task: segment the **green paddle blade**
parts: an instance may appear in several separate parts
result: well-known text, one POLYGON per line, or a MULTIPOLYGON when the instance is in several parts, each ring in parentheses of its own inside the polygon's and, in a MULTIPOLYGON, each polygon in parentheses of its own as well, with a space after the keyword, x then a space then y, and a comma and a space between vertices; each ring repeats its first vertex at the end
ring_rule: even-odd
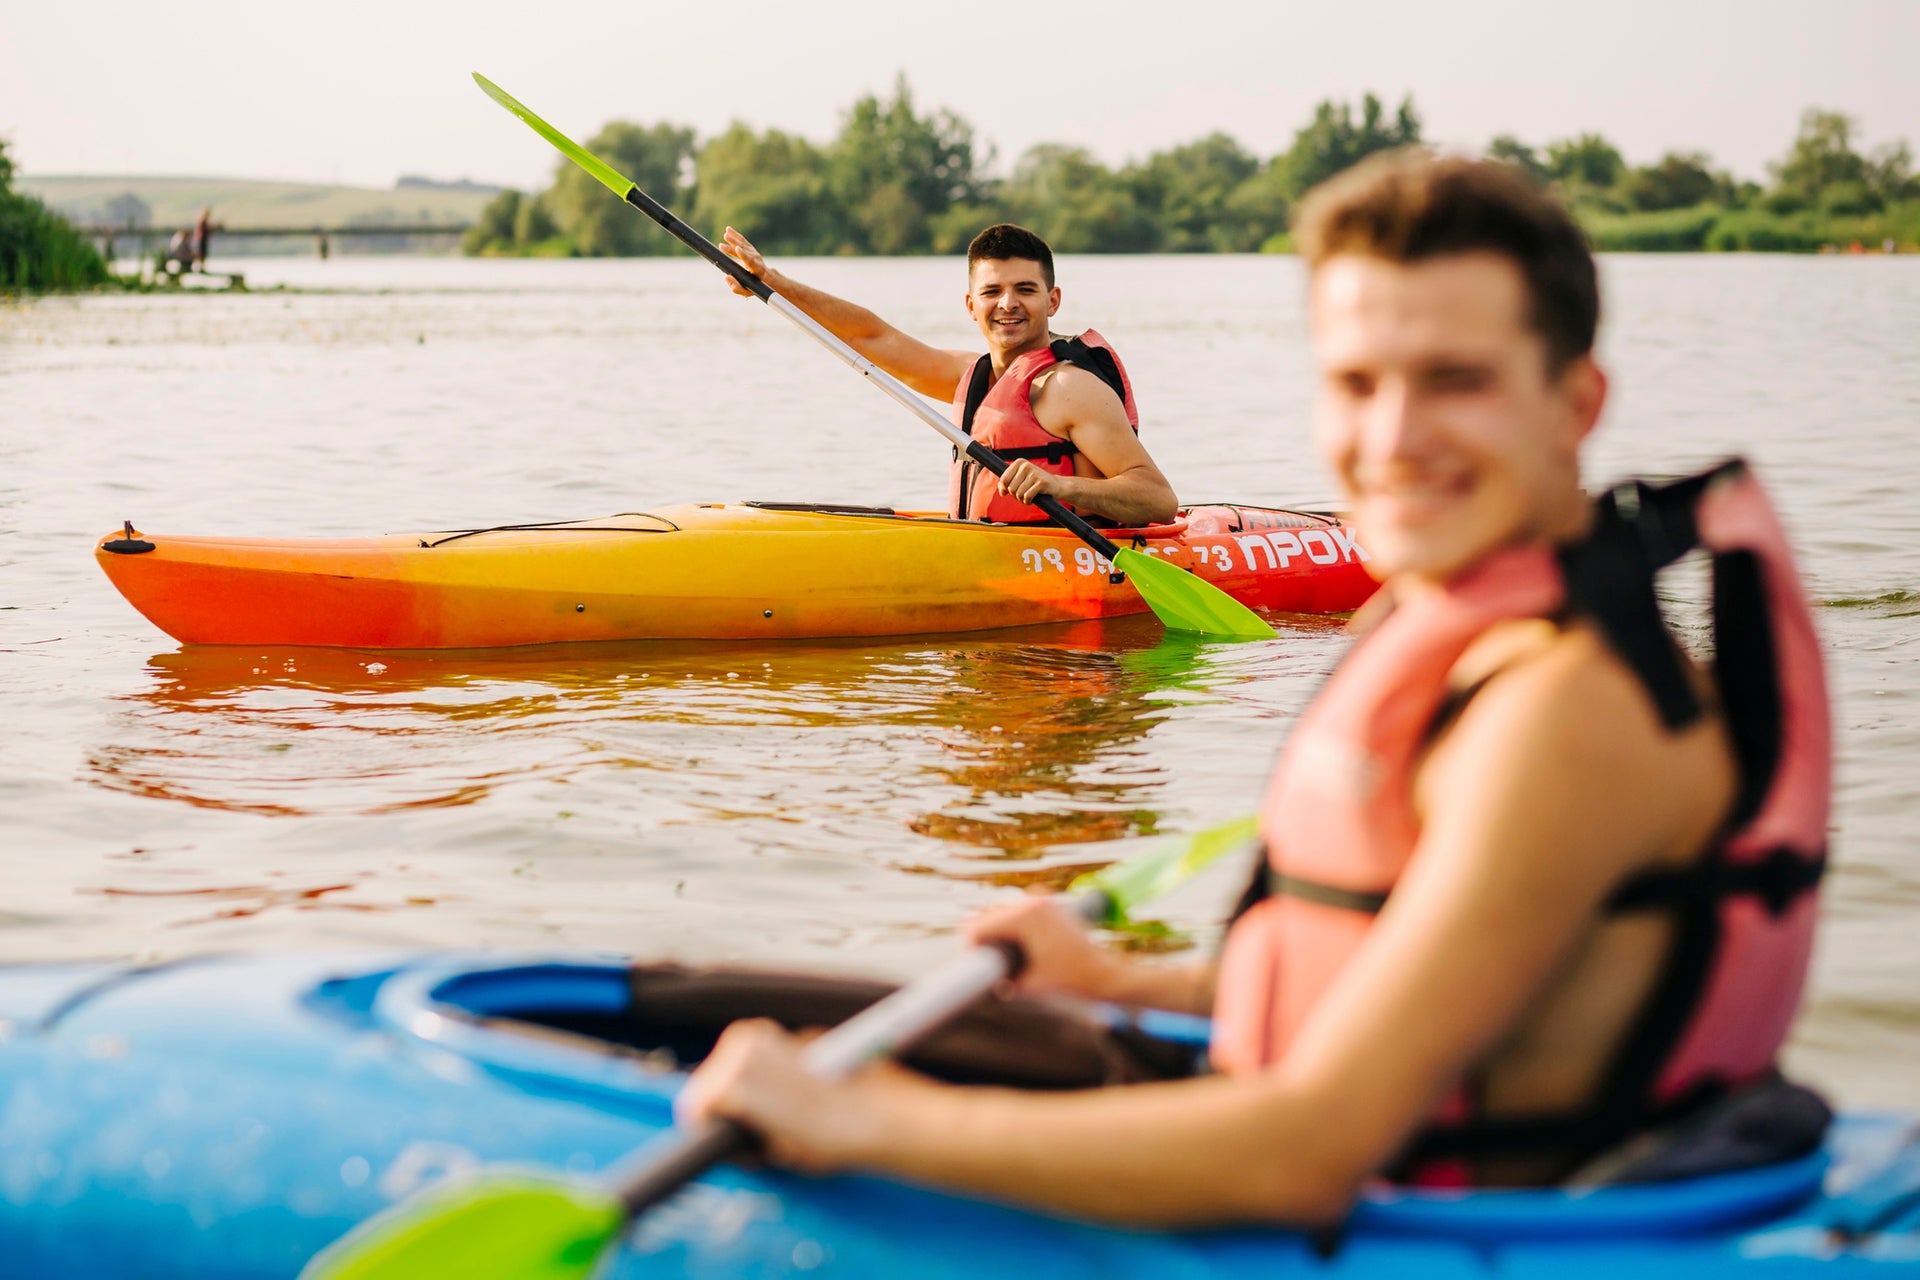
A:
POLYGON ((1257 837, 1260 828, 1258 815, 1243 815, 1201 832, 1161 853, 1141 855, 1080 876, 1070 886, 1069 892, 1098 891, 1111 907, 1105 923, 1122 923, 1135 907, 1164 895, 1225 854, 1244 848, 1257 837))
POLYGON ((582 1280, 593 1273, 602 1253, 623 1229, 625 1216, 618 1200, 600 1188, 532 1177, 504 1175, 462 1181, 408 1200, 370 1219, 315 1257, 301 1273, 302 1280, 582 1280))
POLYGON ((1254 612, 1212 584, 1186 570, 1130 547, 1121 547, 1113 561, 1116 569, 1124 571, 1144 600, 1169 629, 1233 640, 1275 639, 1277 632, 1254 612))
POLYGON ((554 128, 498 86, 475 71, 472 77, 486 94, 520 119, 559 150, 624 200, 636 184, 554 128))

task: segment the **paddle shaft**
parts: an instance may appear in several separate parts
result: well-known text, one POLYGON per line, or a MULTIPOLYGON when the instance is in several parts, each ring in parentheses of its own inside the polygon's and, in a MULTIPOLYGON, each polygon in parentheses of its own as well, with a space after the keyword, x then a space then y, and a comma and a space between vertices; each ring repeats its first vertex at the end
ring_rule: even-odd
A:
MULTIPOLYGON (((903 987, 813 1041, 802 1054, 808 1071, 827 1079, 842 1079, 867 1063, 903 1050, 965 1009, 1002 980, 1018 975, 1026 959, 1015 943, 995 943, 972 948, 939 969, 903 987)), ((750 1130, 732 1120, 707 1120, 648 1157, 612 1189, 630 1217, 644 1212, 717 1163, 750 1150, 756 1141, 750 1130)), ((1092 889, 1073 896, 1071 907, 1091 924, 1107 918, 1114 902, 1104 891, 1092 889)))
MULTIPOLYGON (((654 198, 635 186, 630 186, 623 199, 791 322, 952 443, 954 447, 998 477, 1009 468, 1005 459, 961 430, 898 379, 859 355, 852 347, 776 291, 654 198)), ((1031 503, 1084 541, 1111 562, 1117 556, 1119 547, 1050 494, 1039 494, 1031 503)))

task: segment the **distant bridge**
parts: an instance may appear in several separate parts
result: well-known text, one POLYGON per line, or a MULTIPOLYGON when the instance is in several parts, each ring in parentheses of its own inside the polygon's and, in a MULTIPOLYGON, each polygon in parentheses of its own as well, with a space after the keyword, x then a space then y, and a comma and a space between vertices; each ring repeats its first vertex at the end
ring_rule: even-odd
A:
MULTIPOLYGON (((354 224, 339 226, 231 226, 216 223, 209 229, 215 237, 312 237, 318 257, 327 257, 331 240, 361 237, 438 236, 461 236, 475 224, 354 224)), ((77 230, 100 245, 107 256, 111 258, 116 240, 133 239, 144 253, 148 242, 169 240, 179 229, 191 231, 191 227, 180 227, 80 225, 77 230)))

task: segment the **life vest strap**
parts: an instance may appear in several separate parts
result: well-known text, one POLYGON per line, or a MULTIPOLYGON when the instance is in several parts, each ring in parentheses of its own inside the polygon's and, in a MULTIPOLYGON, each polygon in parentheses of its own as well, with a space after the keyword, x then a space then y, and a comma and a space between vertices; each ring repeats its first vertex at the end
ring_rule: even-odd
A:
POLYGON ((1061 462, 1081 452, 1070 440, 1060 439, 1047 445, 1013 447, 996 449, 996 453, 1005 460, 1030 459, 1040 459, 1050 462, 1061 462))
MULTIPOLYGON (((1687 866, 1643 871, 1625 880, 1604 903, 1603 914, 1612 916, 1675 908, 1740 896, 1756 896, 1776 919, 1800 897, 1818 887, 1828 864, 1824 849, 1810 858, 1784 846, 1771 850, 1761 859, 1733 863, 1717 857, 1700 860, 1687 866)), ((1276 870, 1262 857, 1259 893, 1251 898, 1289 897, 1339 909, 1377 915, 1385 906, 1390 893, 1345 889, 1276 870)))
POLYGON ((1684 867, 1646 871, 1627 879, 1608 899, 1603 910, 1609 915, 1628 914, 1738 896, 1756 896, 1774 918, 1780 917, 1799 898, 1817 888, 1828 865, 1824 849, 1810 857, 1781 845, 1757 860, 1731 862, 1716 857, 1684 867))
POLYGON ((1388 893, 1350 890, 1279 872, 1263 861, 1261 865, 1266 867, 1264 896, 1277 897, 1285 896, 1336 908, 1370 914, 1379 914, 1388 900, 1388 893))
POLYGON ((1094 374, 1110 387, 1124 406, 1127 400, 1127 389, 1116 358, 1109 349, 1089 345, 1079 336, 1054 340, 1049 346, 1059 363, 1071 363, 1094 374))
MULTIPOLYGON (((1092 373, 1108 386, 1124 405, 1127 399, 1126 385, 1115 356, 1105 348, 1091 346, 1079 336, 1054 340, 1049 347, 1058 363, 1071 363, 1092 373)), ((985 400, 994 383, 990 355, 981 355, 968 374, 968 386, 960 426, 962 431, 970 436, 978 410, 985 400)), ((1057 455, 1030 452, 1019 449, 996 449, 1002 457, 1009 458, 1046 456, 1050 461, 1057 461, 1076 452, 1070 442, 1062 441, 1068 452, 1057 455)))

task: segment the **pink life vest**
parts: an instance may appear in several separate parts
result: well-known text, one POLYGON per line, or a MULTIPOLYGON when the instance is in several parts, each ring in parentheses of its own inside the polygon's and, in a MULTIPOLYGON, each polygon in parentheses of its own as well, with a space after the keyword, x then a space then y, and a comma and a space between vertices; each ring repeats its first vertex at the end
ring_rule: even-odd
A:
POLYGON ((1641 873, 1616 888, 1607 914, 1657 910, 1675 913, 1676 934, 1656 988, 1607 1069, 1597 1097, 1574 1113, 1492 1119, 1477 1117, 1463 1090, 1447 1101, 1393 1173, 1417 1182, 1463 1183, 1467 1158, 1525 1154, 1564 1157, 1569 1167, 1639 1131, 1770 1072, 1800 999, 1815 929, 1815 888, 1824 865, 1831 773, 1829 710, 1813 619, 1773 508, 1743 464, 1737 461, 1668 486, 1622 485, 1599 501, 1593 534, 1568 549, 1520 548, 1499 552, 1444 590, 1398 607, 1352 651, 1295 729, 1271 782, 1262 820, 1268 860, 1229 932, 1221 963, 1212 1056, 1221 1070, 1250 1073, 1280 1060, 1332 981, 1365 942, 1371 922, 1416 851, 1420 831, 1411 788, 1420 752, 1449 708, 1448 673, 1473 640, 1502 619, 1580 615, 1590 619, 1643 682, 1670 730, 1703 714, 1654 596, 1654 574, 1698 544, 1713 557, 1714 682, 1739 766, 1740 790, 1720 836, 1700 859, 1684 868, 1641 873))
MULTIPOLYGON (((952 411, 954 424, 1006 460, 1027 459, 1050 474, 1073 475, 1078 451, 1072 442, 1048 432, 1039 422, 1031 406, 1032 383, 1042 372, 1058 363, 1073 363, 1096 374, 1121 397, 1129 423, 1138 433, 1139 418, 1129 378, 1112 347, 1098 332, 1089 329, 1076 338, 1062 339, 1016 358, 997 381, 992 378, 991 356, 982 355, 956 389, 952 411)), ((954 519, 976 519, 1000 523, 1051 523, 1037 506, 1018 502, 999 492, 997 477, 956 450, 950 476, 948 511, 954 519)))

